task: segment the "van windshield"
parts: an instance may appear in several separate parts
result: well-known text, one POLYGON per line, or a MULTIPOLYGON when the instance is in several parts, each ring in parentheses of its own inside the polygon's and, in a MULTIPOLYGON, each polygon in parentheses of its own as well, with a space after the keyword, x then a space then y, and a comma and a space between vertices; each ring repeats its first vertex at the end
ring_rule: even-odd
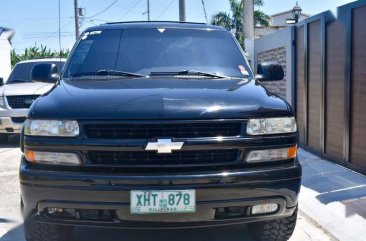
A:
POLYGON ((112 30, 105 30, 85 32, 82 36, 78 44, 64 73, 64 77, 88 75, 105 70, 126 72, 144 75, 150 75, 154 73, 177 73, 188 70, 213 74, 223 76, 243 78, 252 76, 251 71, 239 48, 232 37, 229 32, 223 31, 200 29, 186 29, 168 28, 164 29, 154 28, 140 28, 136 29, 112 30))

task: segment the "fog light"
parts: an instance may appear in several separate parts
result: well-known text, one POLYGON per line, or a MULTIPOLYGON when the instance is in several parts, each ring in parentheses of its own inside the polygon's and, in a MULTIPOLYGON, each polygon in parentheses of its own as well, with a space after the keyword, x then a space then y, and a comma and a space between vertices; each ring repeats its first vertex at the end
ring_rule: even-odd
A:
POLYGON ((275 204, 271 203, 269 204, 263 204, 252 206, 251 210, 251 214, 253 215, 258 214, 268 213, 272 213, 278 210, 278 204, 275 204))
POLYGON ((75 209, 71 209, 67 208, 66 209, 62 208, 57 208, 53 207, 51 208, 47 208, 47 211, 48 215, 49 215, 56 218, 75 218, 76 214, 76 210, 75 209))
POLYGON ((64 210, 61 208, 47 208, 47 213, 49 214, 62 213, 64 210))
POLYGON ((24 154, 26 158, 29 162, 45 164, 62 165, 80 165, 81 161, 78 155, 74 153, 67 153, 49 152, 33 151, 29 150, 25 150, 24 154))

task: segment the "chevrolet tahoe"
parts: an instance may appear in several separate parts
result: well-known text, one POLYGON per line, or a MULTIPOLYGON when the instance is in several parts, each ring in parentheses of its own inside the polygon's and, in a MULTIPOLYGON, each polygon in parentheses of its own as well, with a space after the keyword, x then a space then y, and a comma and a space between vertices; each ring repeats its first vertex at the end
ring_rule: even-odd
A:
MULTIPOLYGON (((21 204, 25 221, 25 236, 27 241, 68 240, 74 226, 85 226, 128 229, 165 229, 209 227, 247 223, 248 229, 257 240, 287 241, 295 228, 297 214, 298 196, 301 184, 301 167, 297 159, 297 129, 293 109, 284 99, 268 91, 260 82, 279 80, 284 77, 283 68, 275 63, 261 63, 254 74, 239 44, 233 35, 222 27, 195 23, 159 22, 127 22, 105 24, 89 28, 83 32, 75 45, 55 86, 32 104, 22 130, 21 141, 22 155, 20 169, 21 204)), ((43 79, 57 79, 50 64, 39 64, 33 68, 32 77, 35 81, 43 79)))

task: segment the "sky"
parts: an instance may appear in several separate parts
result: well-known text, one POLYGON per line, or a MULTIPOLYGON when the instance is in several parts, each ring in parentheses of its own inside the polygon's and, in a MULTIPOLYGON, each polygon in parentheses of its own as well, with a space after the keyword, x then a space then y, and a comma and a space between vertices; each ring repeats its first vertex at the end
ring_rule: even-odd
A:
MULTIPOLYGON (((53 49, 59 49, 58 30, 58 0, 0 0, 0 26, 14 29, 16 32, 12 40, 13 47, 17 53, 22 53, 26 47, 45 45, 53 49)), ((85 17, 82 22, 81 31, 88 27, 101 24, 106 22, 146 20, 147 0, 79 0, 79 7, 85 8, 85 17)), ((60 23, 61 29, 61 47, 64 49, 71 49, 75 41, 75 28, 73 14, 73 8, 74 0, 60 0, 61 19, 60 23)), ((178 5, 179 0, 150 0, 151 20, 170 20, 177 21, 179 18, 178 5)), ((299 0, 298 2, 304 13, 313 15, 328 10, 336 11, 336 7, 353 1, 355 0, 299 0)), ((264 5, 259 9, 269 15, 285 11, 292 9, 297 0, 264 0, 264 5)), ((186 0, 186 15, 187 21, 196 22, 206 22, 202 4, 202 0, 186 0)), ((204 0, 207 16, 209 21, 216 12, 223 11, 229 12, 229 0, 204 0)))

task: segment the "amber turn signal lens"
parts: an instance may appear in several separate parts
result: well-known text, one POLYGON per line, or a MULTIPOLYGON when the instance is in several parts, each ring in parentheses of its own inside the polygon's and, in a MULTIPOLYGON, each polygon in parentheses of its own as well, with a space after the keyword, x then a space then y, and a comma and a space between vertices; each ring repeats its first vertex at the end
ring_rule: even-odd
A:
POLYGON ((81 160, 78 154, 75 153, 53 152, 35 151, 27 150, 27 149, 24 151, 26 159, 30 162, 43 164, 62 165, 79 165, 81 164, 81 160))
POLYGON ((288 148, 288 153, 287 155, 288 159, 291 159, 296 157, 297 155, 297 146, 292 147, 288 148))
POLYGON ((24 154, 25 154, 26 159, 30 162, 35 162, 35 152, 30 150, 25 150, 24 154))

